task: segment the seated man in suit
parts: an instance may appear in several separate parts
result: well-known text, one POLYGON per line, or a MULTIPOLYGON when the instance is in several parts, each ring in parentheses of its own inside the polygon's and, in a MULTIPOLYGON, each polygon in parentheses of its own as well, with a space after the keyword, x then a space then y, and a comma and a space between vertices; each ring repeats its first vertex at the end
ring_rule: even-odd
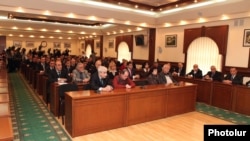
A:
POLYGON ((58 59, 55 63, 55 69, 51 70, 48 77, 48 80, 50 84, 54 82, 69 82, 71 78, 70 77, 65 69, 62 69, 62 62, 59 60, 58 59))
POLYGON ((129 78, 132 79, 136 78, 134 79, 139 78, 141 77, 137 74, 136 75, 136 70, 137 69, 133 68, 133 63, 132 62, 128 62, 127 65, 126 69, 127 69, 129 73, 129 78))
POLYGON ((90 74, 88 72, 85 68, 84 64, 82 63, 77 63, 76 69, 74 69, 72 73, 74 83, 75 82, 89 82, 90 78, 90 74))
POLYGON ((203 77, 202 72, 199 68, 197 64, 195 64, 194 63, 193 68, 187 75, 188 75, 188 78, 197 78, 202 79, 203 77))
POLYGON ((40 60, 40 63, 37 64, 37 66, 36 70, 41 73, 45 73, 45 71, 47 67, 46 63, 45 62, 45 58, 43 55, 40 60))
POLYGON ((148 84, 151 84, 149 85, 154 84, 159 84, 158 73, 158 72, 157 68, 153 69, 153 72, 150 74, 149 75, 147 78, 148 84))
POLYGON ((212 71, 207 72, 207 73, 204 77, 205 79, 209 79, 215 81, 220 81, 221 83, 222 79, 222 73, 218 71, 217 71, 215 66, 211 66, 210 69, 212 71))
POLYGON ((166 63, 168 64, 164 64, 162 68, 162 70, 159 74, 158 76, 158 80, 159 84, 167 84, 176 83, 177 81, 175 80, 170 72, 171 65, 169 64, 171 63, 166 63))
POLYGON ((224 77, 223 83, 230 84, 235 84, 242 85, 243 83, 243 77, 241 75, 237 74, 237 69, 235 67, 231 67, 233 68, 230 68, 230 73, 225 76, 227 77, 224 77))
POLYGON ((124 69, 122 70, 118 73, 120 74, 114 77, 113 82, 114 88, 130 88, 135 87, 135 83, 129 78, 129 73, 127 69, 124 69))
POLYGON ((184 69, 183 63, 179 62, 178 65, 178 66, 174 71, 172 74, 174 76, 185 76, 186 72, 185 74, 185 67, 184 69))
POLYGON ((113 90, 113 86, 112 82, 109 78, 107 74, 107 68, 104 66, 99 66, 97 69, 97 73, 96 71, 93 75, 92 73, 90 81, 90 86, 92 90, 103 91, 109 91, 113 90))

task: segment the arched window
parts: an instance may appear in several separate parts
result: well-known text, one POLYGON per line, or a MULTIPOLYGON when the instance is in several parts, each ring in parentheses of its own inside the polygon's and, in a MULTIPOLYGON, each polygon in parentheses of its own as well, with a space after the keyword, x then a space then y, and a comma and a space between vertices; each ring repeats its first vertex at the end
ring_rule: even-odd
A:
POLYGON ((196 64, 198 64, 199 68, 203 71, 202 72, 204 76, 209 70, 210 72, 210 66, 213 65, 217 68, 218 71, 221 71, 222 67, 222 55, 219 54, 218 46, 217 45, 211 38, 205 37, 200 37, 194 40, 193 40, 188 49, 187 54, 187 60, 186 71, 187 73, 191 71, 193 69, 193 65, 196 64))
POLYGON ((131 52, 129 52, 129 48, 126 42, 121 42, 118 46, 118 61, 122 62, 122 59, 131 60, 131 52))
POLYGON ((86 56, 89 58, 91 54, 92 51, 91 46, 89 43, 86 48, 86 56))

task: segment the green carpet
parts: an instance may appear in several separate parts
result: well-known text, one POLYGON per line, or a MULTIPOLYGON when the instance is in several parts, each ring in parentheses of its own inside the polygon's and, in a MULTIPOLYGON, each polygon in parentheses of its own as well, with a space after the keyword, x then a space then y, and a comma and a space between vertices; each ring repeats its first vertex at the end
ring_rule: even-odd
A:
POLYGON ((10 98, 10 107, 14 132, 14 141, 70 141, 71 139, 58 122, 38 96, 29 88, 27 83, 22 78, 19 73, 9 73, 9 82, 12 89, 11 92, 12 96, 10 98))
POLYGON ((196 107, 196 111, 213 116, 217 118, 223 119, 224 120, 229 121, 236 124, 250 124, 250 116, 245 115, 237 113, 223 109, 216 107, 212 106, 202 103, 197 102, 196 107))

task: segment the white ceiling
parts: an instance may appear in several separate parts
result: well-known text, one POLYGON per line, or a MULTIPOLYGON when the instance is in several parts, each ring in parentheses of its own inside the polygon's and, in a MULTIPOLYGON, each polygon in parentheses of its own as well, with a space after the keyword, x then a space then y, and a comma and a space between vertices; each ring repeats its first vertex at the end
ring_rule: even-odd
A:
MULTIPOLYGON (((250 9, 249 11, 250 0, 228 0, 224 2, 209 5, 209 6, 186 10, 181 11, 169 14, 162 14, 159 12, 153 12, 153 15, 148 15, 136 12, 137 9, 128 10, 124 11, 110 8, 106 8, 99 6, 83 3, 84 2, 89 2, 89 0, 73 0, 79 2, 72 2, 72 0, 34 0, 30 1, 26 0, 1 0, 0 9, 0 16, 5 16, 12 12, 15 15, 49 19, 66 20, 77 22, 84 22, 88 21, 90 23, 95 22, 110 23, 107 25, 98 27, 61 24, 38 22, 24 21, 5 19, 0 19, 0 35, 7 35, 11 34, 18 37, 21 33, 25 38, 32 34, 36 37, 43 35, 46 39, 50 36, 57 38, 61 36, 64 39, 69 37, 73 38, 86 37, 90 35, 94 36, 97 35, 101 35, 109 33, 113 35, 114 31, 117 35, 121 32, 128 32, 128 30, 135 31, 140 27, 143 29, 148 28, 155 28, 164 27, 165 23, 168 23, 173 26, 178 26, 181 20, 189 21, 189 24, 196 22, 198 18, 202 17, 207 19, 207 21, 220 20, 222 15, 229 15, 229 18, 241 18, 250 17, 250 9), (50 15, 45 15, 45 11, 49 11, 50 15), (42 31, 40 30, 46 28, 47 32, 42 31), (32 28, 32 31, 27 30, 28 27, 32 28), (19 29, 11 29, 16 26, 19 29), (55 32, 55 30, 59 30, 62 32, 55 32), (71 14, 70 18, 67 16, 71 14)), ((149 4, 153 4, 151 0, 130 0, 133 1, 140 2, 149 4)), ((164 0, 157 0, 155 4, 164 2, 164 0)), ((149 12, 153 11, 146 11, 149 12)))

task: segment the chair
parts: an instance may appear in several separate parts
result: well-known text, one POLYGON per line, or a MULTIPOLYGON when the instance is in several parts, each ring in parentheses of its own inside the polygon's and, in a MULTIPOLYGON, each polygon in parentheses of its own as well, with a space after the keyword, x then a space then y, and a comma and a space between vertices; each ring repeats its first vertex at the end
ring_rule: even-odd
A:
POLYGON ((58 87, 59 101, 58 116, 59 119, 61 115, 62 117, 62 123, 64 126, 64 122, 65 106, 65 92, 73 91, 77 91, 78 90, 78 86, 74 83, 68 83, 70 84, 65 84, 61 85, 58 87))

